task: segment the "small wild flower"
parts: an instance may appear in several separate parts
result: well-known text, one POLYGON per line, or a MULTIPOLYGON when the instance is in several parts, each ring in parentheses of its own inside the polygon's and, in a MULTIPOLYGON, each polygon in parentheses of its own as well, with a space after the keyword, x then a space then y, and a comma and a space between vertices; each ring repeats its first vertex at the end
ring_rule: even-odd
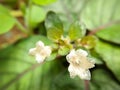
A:
POLYGON ((94 67, 95 66, 93 61, 90 61, 88 57, 87 58, 88 54, 85 50, 79 49, 75 51, 74 49, 70 51, 70 52, 66 57, 67 60, 70 64, 68 68, 68 70, 70 73, 70 75, 72 78, 78 75, 81 79, 88 80, 90 80, 91 76, 89 69, 94 67))
POLYGON ((35 56, 37 62, 40 63, 44 61, 47 57, 49 57, 52 51, 50 46, 45 46, 43 42, 42 41, 38 41, 36 44, 36 47, 35 48, 31 48, 29 51, 29 54, 35 56))

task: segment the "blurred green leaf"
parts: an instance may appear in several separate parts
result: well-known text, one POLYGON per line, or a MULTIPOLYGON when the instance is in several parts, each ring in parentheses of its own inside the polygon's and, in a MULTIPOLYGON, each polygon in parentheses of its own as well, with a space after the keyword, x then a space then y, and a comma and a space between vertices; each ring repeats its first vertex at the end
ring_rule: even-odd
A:
POLYGON ((70 0, 72 1, 68 0, 57 0, 57 2, 52 4, 48 6, 47 10, 49 11, 53 11, 57 13, 58 14, 60 18, 63 23, 64 27, 64 29, 66 32, 69 28, 71 24, 71 22, 73 22, 77 20, 80 20, 80 16, 81 10, 85 7, 88 0, 70 0))
POLYGON ((120 76, 119 78, 120 74, 120 70, 119 69, 120 65, 119 67, 120 63, 120 47, 118 46, 112 45, 104 42, 98 41, 100 42, 97 42, 96 48, 96 52, 102 57, 106 64, 107 64, 108 68, 110 68, 115 75, 116 75, 119 80, 120 80, 120 76))
POLYGON ((80 22, 78 21, 76 22, 75 22, 71 25, 69 30, 68 33, 69 36, 71 40, 75 40, 84 36, 86 32, 85 28, 84 30, 82 29, 81 28, 80 22))
POLYGON ((47 5, 52 3, 58 0, 32 0, 35 4, 42 5, 47 5))
POLYGON ((49 28, 47 31, 47 35, 50 40, 54 41, 58 41, 61 37, 63 35, 63 31, 60 31, 62 30, 55 27, 51 27, 53 28, 49 28))
POLYGON ((81 39, 80 44, 86 48, 89 49, 94 48, 97 42, 97 38, 94 36, 88 35, 90 36, 86 36, 81 39))
POLYGON ((61 37, 63 34, 63 25, 61 21, 57 15, 53 12, 49 12, 45 21, 45 25, 47 29, 47 34, 48 38, 54 41, 56 41, 61 38, 61 37))
POLYGON ((115 43, 120 44, 120 24, 117 24, 113 25, 104 29, 99 31, 99 32, 96 33, 98 37, 99 37, 105 40, 115 43))
POLYGON ((15 24, 15 19, 11 16, 9 12, 4 6, 0 5, 0 34, 6 33, 7 32, 12 29, 12 28, 15 24))
POLYGON ((28 8, 27 8, 25 17, 26 21, 26 23, 30 22, 30 26, 33 28, 37 26, 37 24, 41 22, 45 19, 46 15, 46 13, 43 8, 40 7, 36 5, 32 5, 31 10, 28 8), (29 17, 29 15, 30 15, 30 16, 29 17))
POLYGON ((105 24, 110 22, 120 20, 120 15, 119 17, 120 13, 120 0, 110 0, 112 1, 106 0, 89 0, 86 4, 85 8, 83 9, 81 15, 81 19, 88 29, 92 30, 105 24))
POLYGON ((111 75, 112 74, 107 71, 108 70, 96 69, 98 70, 94 70, 92 73, 92 79, 90 85, 90 90, 119 90, 120 86, 119 83, 116 82, 111 75))
POLYGON ((45 22, 45 25, 47 29, 54 27, 60 29, 63 33, 63 25, 57 14, 54 14, 56 13, 49 11, 51 12, 48 12, 45 22))

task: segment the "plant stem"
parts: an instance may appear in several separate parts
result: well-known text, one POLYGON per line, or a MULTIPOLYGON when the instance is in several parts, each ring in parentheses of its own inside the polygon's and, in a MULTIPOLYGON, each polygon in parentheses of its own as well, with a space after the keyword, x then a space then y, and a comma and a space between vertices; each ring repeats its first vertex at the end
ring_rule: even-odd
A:
POLYGON ((115 21, 109 22, 103 25, 102 25, 99 27, 91 31, 88 35, 93 35, 97 33, 98 31, 103 30, 103 29, 108 27, 114 24, 116 24, 120 23, 120 20, 115 21))
POLYGON ((89 81, 88 80, 84 80, 85 90, 89 90, 89 81))
POLYGON ((19 29, 23 32, 27 34, 28 34, 28 33, 25 27, 23 27, 21 23, 16 19, 15 18, 16 22, 16 23, 19 29))
POLYGON ((30 32, 31 34, 32 32, 32 30, 30 22, 31 16, 32 3, 32 0, 29 0, 29 4, 28 9, 29 7, 28 14, 28 22, 27 20, 28 25, 28 29, 30 32))

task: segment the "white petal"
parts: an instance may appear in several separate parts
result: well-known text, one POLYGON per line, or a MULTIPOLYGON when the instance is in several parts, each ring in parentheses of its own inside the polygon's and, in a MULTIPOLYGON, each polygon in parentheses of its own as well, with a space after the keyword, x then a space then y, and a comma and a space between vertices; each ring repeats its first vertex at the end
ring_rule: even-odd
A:
POLYGON ((76 58, 75 51, 74 49, 70 51, 70 52, 66 57, 67 60, 70 64, 70 61, 75 61, 72 59, 76 58))
POLYGON ((70 64, 68 68, 69 74, 70 72, 70 77, 73 78, 76 76, 78 76, 82 79, 86 80, 90 80, 91 76, 90 71, 88 70, 83 69, 79 67, 72 64, 70 64))
POLYGON ((44 52, 46 52, 46 56, 50 56, 50 55, 52 51, 50 46, 45 46, 44 52))
POLYGON ((75 52, 78 54, 83 56, 87 56, 88 55, 87 51, 80 49, 79 49, 75 52))
POLYGON ((38 54, 36 54, 36 61, 39 63, 43 62, 45 58, 45 57, 42 56, 38 54))
POLYGON ((44 47, 44 43, 42 41, 38 41, 36 44, 37 47, 42 47, 40 48, 44 47))
POLYGON ((78 76, 82 79, 86 80, 90 80, 91 79, 91 75, 89 70, 85 70, 81 68, 81 70, 79 67, 79 71, 78 76))
POLYGON ((68 70, 70 74, 70 77, 73 78, 76 76, 75 67, 74 69, 73 65, 69 65, 68 70))
POLYGON ((36 53, 36 48, 31 48, 29 51, 30 56, 31 55, 35 55, 36 53))

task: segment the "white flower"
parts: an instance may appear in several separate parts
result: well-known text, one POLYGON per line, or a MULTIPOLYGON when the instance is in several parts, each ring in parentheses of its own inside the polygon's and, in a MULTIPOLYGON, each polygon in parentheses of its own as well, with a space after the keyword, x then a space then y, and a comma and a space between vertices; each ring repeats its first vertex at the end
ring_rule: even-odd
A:
POLYGON ((67 60, 70 64, 68 68, 69 73, 70 71, 70 76, 73 78, 78 75, 81 79, 88 80, 90 80, 91 76, 89 69, 94 67, 95 62, 94 64, 94 62, 89 60, 87 56, 88 56, 88 54, 85 50, 79 49, 75 51, 74 49, 72 50, 71 51, 66 57, 67 60))
POLYGON ((34 48, 32 48, 29 50, 29 54, 35 56, 37 62, 40 63, 44 61, 47 57, 49 57, 52 51, 50 47, 51 46, 44 46, 44 43, 42 41, 38 41, 36 44, 36 47, 34 48))

